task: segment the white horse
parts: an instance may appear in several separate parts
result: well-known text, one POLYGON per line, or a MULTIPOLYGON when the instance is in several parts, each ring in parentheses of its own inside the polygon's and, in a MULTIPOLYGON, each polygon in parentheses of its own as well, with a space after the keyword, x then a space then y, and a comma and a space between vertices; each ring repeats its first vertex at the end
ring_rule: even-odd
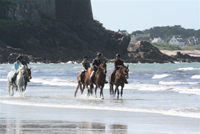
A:
POLYGON ((25 79, 24 77, 25 67, 24 65, 20 65, 17 71, 18 74, 17 75, 15 82, 14 81, 12 85, 11 82, 11 80, 13 76, 13 75, 16 73, 12 71, 8 73, 7 78, 7 90, 9 90, 9 95, 12 96, 14 95, 14 89, 15 87, 17 92, 19 89, 20 94, 21 93, 23 92, 25 87, 24 88, 25 84, 25 79), (10 89, 11 91, 10 87, 12 86, 12 94, 10 94, 10 89))

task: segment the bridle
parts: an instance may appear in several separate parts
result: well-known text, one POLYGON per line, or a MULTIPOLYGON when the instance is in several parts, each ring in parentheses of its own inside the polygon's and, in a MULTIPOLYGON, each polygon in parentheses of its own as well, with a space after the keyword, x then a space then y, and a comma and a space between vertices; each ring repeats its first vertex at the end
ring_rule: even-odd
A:
POLYGON ((124 67, 126 66, 120 68, 121 72, 120 70, 122 76, 128 79, 129 75, 129 71, 128 67, 124 67))
POLYGON ((106 70, 107 66, 105 62, 101 63, 101 65, 99 67, 103 72, 105 75, 107 72, 107 68, 106 70))

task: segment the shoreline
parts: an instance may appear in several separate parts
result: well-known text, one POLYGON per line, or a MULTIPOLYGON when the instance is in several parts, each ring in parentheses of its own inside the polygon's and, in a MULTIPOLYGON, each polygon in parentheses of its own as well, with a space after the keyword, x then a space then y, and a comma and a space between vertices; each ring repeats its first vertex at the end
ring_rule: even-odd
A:
POLYGON ((161 52, 168 55, 169 56, 174 56, 178 53, 176 52, 181 52, 183 54, 187 54, 194 57, 200 57, 200 50, 160 50, 161 52))
POLYGON ((163 133, 180 133, 185 134, 189 133, 191 134, 195 134, 199 132, 199 119, 190 118, 173 116, 156 114, 154 113, 149 113, 127 112, 118 111, 94 110, 77 109, 61 108, 49 108, 26 106, 12 105, 8 105, 0 103, 1 108, 5 109, 0 111, 0 125, 7 127, 3 129, 0 127, 0 132, 9 132, 16 131, 17 128, 19 132, 29 132, 35 134, 42 131, 46 133, 56 133, 60 129, 63 133, 70 132, 79 132, 86 133, 90 132, 92 133, 96 132, 103 133, 110 133, 112 134, 121 132, 122 133, 148 133, 152 134, 163 133), (17 127, 11 127, 9 126, 16 126, 17 127))

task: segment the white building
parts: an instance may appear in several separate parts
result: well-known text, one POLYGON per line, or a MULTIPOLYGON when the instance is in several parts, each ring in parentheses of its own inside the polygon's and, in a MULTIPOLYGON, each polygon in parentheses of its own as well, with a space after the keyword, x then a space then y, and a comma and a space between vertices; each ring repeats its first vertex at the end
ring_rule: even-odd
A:
POLYGON ((152 43, 164 43, 164 39, 163 41, 159 36, 158 38, 154 38, 152 41, 152 43))
POLYGON ((182 38, 176 38, 174 35, 171 40, 170 39, 169 44, 173 44, 181 46, 185 45, 185 43, 182 38))

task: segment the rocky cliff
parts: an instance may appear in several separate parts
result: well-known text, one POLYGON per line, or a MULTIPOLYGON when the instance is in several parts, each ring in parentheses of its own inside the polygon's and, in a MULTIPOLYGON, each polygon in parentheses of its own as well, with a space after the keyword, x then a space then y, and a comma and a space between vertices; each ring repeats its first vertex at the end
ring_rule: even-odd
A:
MULTIPOLYGON (((127 47, 130 41, 130 37, 105 29, 102 24, 97 21, 93 20, 83 20, 79 21, 72 19, 55 20, 47 17, 40 13, 36 6, 27 6, 23 7, 17 3, 3 2, 5 9, 0 8, 1 11, 0 14, 0 62, 14 62, 15 57, 20 54, 25 55, 30 61, 51 62, 65 62, 69 60, 81 60, 84 55, 88 55, 90 59, 94 58, 97 52, 101 52, 106 58, 114 58, 116 53, 120 53, 123 57, 127 56, 127 47), (39 21, 33 21, 34 19, 39 21)), ((0 0, 0 7, 2 6, 2 0, 0 0)))

